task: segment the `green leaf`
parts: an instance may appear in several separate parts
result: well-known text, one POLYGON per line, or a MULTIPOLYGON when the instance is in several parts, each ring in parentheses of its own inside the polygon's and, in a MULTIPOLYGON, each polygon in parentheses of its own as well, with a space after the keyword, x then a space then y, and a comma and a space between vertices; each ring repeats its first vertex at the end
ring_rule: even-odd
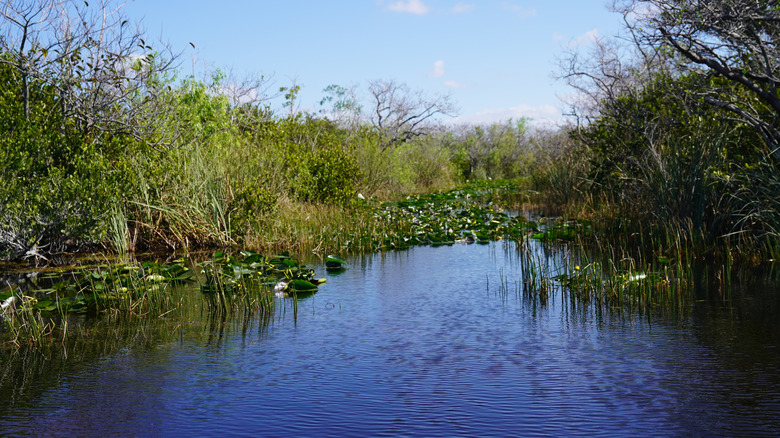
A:
POLYGON ((328 255, 326 259, 326 262, 336 263, 340 265, 346 264, 346 261, 340 257, 335 255, 328 255))
POLYGON ((295 291, 301 291, 305 292, 310 291, 315 291, 319 288, 314 284, 308 281, 299 279, 289 281, 288 288, 295 291))

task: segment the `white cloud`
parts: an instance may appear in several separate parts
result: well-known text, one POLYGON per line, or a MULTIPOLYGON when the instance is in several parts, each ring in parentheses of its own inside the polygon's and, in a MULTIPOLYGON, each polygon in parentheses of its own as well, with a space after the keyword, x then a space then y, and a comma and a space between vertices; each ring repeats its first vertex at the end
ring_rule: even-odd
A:
POLYGON ((588 44, 596 42, 599 36, 599 31, 595 28, 587 32, 574 38, 568 42, 568 47, 577 47, 588 44))
POLYGON ((387 10, 395 12, 405 13, 409 13, 417 15, 424 15, 428 13, 430 9, 430 7, 426 5, 420 0, 400 0, 390 3, 386 8, 387 10))
POLYGON ((443 84, 444 85, 449 88, 456 89, 461 89, 466 87, 466 85, 462 83, 456 81, 448 80, 449 81, 444 81, 443 84))
POLYGON ((471 4, 459 3, 452 8, 452 12, 455 13, 465 13, 473 11, 475 7, 471 4))
POLYGON ((507 2, 503 2, 501 6, 504 10, 508 10, 517 15, 520 19, 524 19, 532 17, 537 15, 537 10, 533 8, 527 8, 507 2))
POLYGON ((445 73, 445 64, 443 60, 437 60, 434 64, 434 69, 427 74, 431 77, 437 78, 442 77, 445 73))
POLYGON ((533 106, 526 104, 522 104, 507 108, 501 108, 489 109, 476 113, 463 115, 453 118, 448 122, 452 124, 489 124, 502 122, 512 119, 517 120, 523 117, 531 119, 530 125, 536 127, 553 126, 562 122, 563 120, 560 109, 553 105, 547 105, 533 106))

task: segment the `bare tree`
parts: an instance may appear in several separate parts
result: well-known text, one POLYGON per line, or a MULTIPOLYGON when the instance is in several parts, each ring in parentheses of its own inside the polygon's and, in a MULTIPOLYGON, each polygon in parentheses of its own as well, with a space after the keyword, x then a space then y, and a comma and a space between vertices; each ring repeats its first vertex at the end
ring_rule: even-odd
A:
POLYGON ((562 80, 578 93, 568 98, 571 115, 577 118, 578 122, 583 118, 586 123, 598 116, 603 102, 608 101, 613 101, 623 94, 632 92, 635 88, 634 83, 635 74, 633 65, 628 64, 629 57, 624 56, 620 47, 613 41, 601 39, 595 41, 587 54, 576 50, 569 50, 559 60, 559 71, 556 79, 562 80))
POLYGON ((431 119, 438 115, 454 116, 458 110, 449 95, 425 96, 422 91, 411 91, 407 85, 391 80, 376 80, 369 83, 369 89, 373 104, 369 119, 374 128, 378 130, 382 137, 382 150, 407 141, 424 133, 431 119))
POLYGON ((585 47, 587 51, 580 51, 581 47, 574 47, 564 52, 558 60, 558 71, 555 77, 574 89, 577 93, 564 99, 570 108, 570 116, 575 117, 578 125, 589 123, 601 115, 607 104, 615 102, 621 97, 630 96, 637 97, 657 73, 672 74, 668 54, 644 47, 621 38, 598 38, 585 47))
POLYGON ((279 93, 271 92, 274 82, 273 77, 257 74, 251 74, 240 76, 231 70, 225 76, 224 80, 225 84, 220 89, 228 99, 232 108, 250 105, 248 106, 262 105, 266 104, 271 98, 278 97, 279 93))
POLYGON ((221 81, 225 82, 220 87, 219 92, 226 96, 231 108, 231 119, 234 125, 248 129, 253 129, 258 123, 268 120, 271 116, 269 105, 270 100, 281 94, 272 90, 274 83, 273 77, 257 74, 249 74, 241 76, 230 70, 221 81))
POLYGON ((777 91, 780 84, 780 4, 775 0, 625 0, 616 2, 616 6, 636 19, 629 27, 644 45, 659 48, 668 47, 681 54, 688 63, 685 67, 705 71, 716 77, 722 77, 743 87, 752 97, 727 92, 714 87, 703 97, 708 103, 731 112, 737 120, 748 124, 758 131, 776 160, 780 162, 780 96, 777 91))
POLYGON ((168 144, 173 140, 159 128, 160 121, 172 119, 160 113, 171 110, 172 105, 166 105, 164 99, 173 97, 167 91, 166 75, 176 58, 168 48, 153 48, 145 39, 140 27, 130 25, 119 6, 112 0, 97 0, 92 7, 87 1, 69 0, 5 0, 0 5, 0 21, 2 25, 0 48, 4 55, 0 61, 14 66, 20 73, 25 117, 30 118, 30 84, 33 79, 54 89, 58 97, 58 110, 64 120, 72 120, 77 129, 94 134, 95 141, 105 132, 127 134, 156 146, 168 144))

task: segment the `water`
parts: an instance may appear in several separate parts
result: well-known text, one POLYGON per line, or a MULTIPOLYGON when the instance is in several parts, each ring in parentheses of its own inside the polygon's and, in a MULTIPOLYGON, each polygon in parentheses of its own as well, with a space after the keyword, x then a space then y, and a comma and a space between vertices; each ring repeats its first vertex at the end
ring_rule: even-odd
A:
POLYGON ((575 306, 557 295, 544 304, 515 292, 519 264, 512 244, 424 247, 351 259, 348 271, 331 277, 316 295, 293 306, 290 300, 278 300, 274 313, 215 321, 196 309, 178 320, 114 326, 114 332, 95 328, 95 338, 73 343, 66 358, 60 353, 2 358, 0 435, 69 436, 528 436, 540 435, 747 436, 780 436, 780 330, 778 323, 780 293, 773 283, 753 285, 748 292, 735 286, 730 303, 718 298, 698 301, 683 309, 636 312, 575 306))

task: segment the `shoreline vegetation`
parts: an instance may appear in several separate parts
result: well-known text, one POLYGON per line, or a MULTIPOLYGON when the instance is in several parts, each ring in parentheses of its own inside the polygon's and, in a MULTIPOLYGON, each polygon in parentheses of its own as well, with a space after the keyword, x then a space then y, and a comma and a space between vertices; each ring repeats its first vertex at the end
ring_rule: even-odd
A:
MULTIPOLYGON (((599 41, 587 62, 572 52, 559 75, 585 97, 571 108, 580 123, 542 130, 525 119, 476 126, 452 126, 441 121, 456 111, 450 96, 429 95, 392 80, 370 81, 363 101, 358 90, 333 85, 323 90, 321 105, 315 110, 299 111, 300 85, 279 86, 277 97, 262 93, 272 85, 266 78, 237 79, 216 71, 206 78, 182 77, 172 49, 152 45, 141 32, 126 32, 127 20, 118 11, 109 22, 95 22, 102 6, 70 1, 53 13, 46 2, 12 2, 0 15, 4 34, 0 41, 0 255, 8 266, 52 266, 79 253, 131 258, 144 253, 184 254, 201 250, 246 256, 224 262, 233 269, 251 270, 269 284, 269 273, 239 263, 276 254, 314 254, 323 258, 414 246, 477 243, 500 239, 568 246, 577 250, 564 268, 550 271, 532 250, 523 256, 523 291, 542 299, 556 289, 613 306, 678 300, 691 285, 696 263, 710 263, 713 280, 728 282, 733 267, 780 260, 780 159, 778 133, 780 66, 758 64, 778 60, 780 56, 717 58, 735 73, 730 76, 678 43, 685 29, 695 29, 703 47, 721 37, 716 8, 703 11, 662 11, 645 26, 628 27, 636 46, 617 48, 617 42, 599 41), (96 25, 117 31, 109 39, 94 39, 96 25), (662 33, 666 39, 653 39, 648 28, 662 33), (67 27, 71 33, 65 40, 56 32, 67 27)), ((51 334, 55 319, 44 320, 41 312, 63 314, 71 311, 145 313, 149 304, 159 317, 177 304, 159 290, 185 280, 186 265, 178 261, 116 264, 96 270, 80 270, 75 281, 46 292, 55 298, 15 294, 13 287, 1 290, 4 309, 15 308, 17 319, 5 318, 4 330, 15 333, 13 344, 38 343, 51 334)), ((779 9, 736 8, 730 19, 749 13, 756 25, 777 27, 779 9)), ((755 35, 776 38, 774 30, 729 40, 728 50, 744 54, 755 35)), ((286 274, 285 279, 314 282, 309 272, 301 278, 286 274)), ((664 2, 664 8, 675 8, 678 2, 664 2)))

